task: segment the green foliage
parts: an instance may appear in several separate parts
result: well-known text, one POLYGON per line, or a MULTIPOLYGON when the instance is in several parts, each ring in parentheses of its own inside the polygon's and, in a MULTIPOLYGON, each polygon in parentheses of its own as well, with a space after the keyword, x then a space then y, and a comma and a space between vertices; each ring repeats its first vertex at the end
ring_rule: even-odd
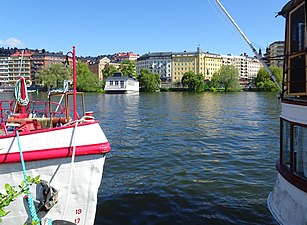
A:
POLYGON ((102 88, 102 82, 100 82, 98 76, 94 74, 89 70, 88 65, 82 62, 78 62, 77 65, 77 88, 79 91, 92 92, 97 92, 101 90, 102 88))
POLYGON ((102 70, 103 79, 102 83, 103 89, 105 86, 106 78, 110 77, 111 75, 112 77, 115 72, 118 72, 118 70, 115 66, 111 65, 108 66, 102 70))
POLYGON ((46 69, 45 69, 37 74, 36 77, 36 81, 38 84, 42 84, 44 86, 49 88, 52 87, 58 88, 57 87, 63 88, 63 81, 65 80, 69 80, 71 79, 72 69, 69 67, 64 66, 66 65, 60 64, 52 64, 46 69))
POLYGON ((128 60, 124 60, 124 61, 120 63, 119 70, 123 75, 124 76, 132 77, 136 78, 137 74, 136 73, 136 63, 133 61, 128 60))
POLYGON ((104 70, 102 70, 103 79, 105 80, 107 78, 111 76, 114 76, 112 75, 116 72, 118 72, 118 70, 115 66, 111 65, 107 66, 104 70))
POLYGON ((215 88, 212 90, 219 89, 224 89, 225 92, 230 91, 237 91, 241 90, 239 83, 239 72, 237 68, 235 66, 231 65, 230 66, 222 65, 222 66, 218 72, 214 73, 210 82, 209 87, 211 88, 215 88))
MULTIPOLYGON (((263 68, 261 68, 258 73, 256 78, 254 82, 256 86, 259 91, 275 92, 279 91, 279 89, 271 78, 268 72, 263 68)), ((275 76, 279 84, 281 85, 282 81, 282 69, 280 68, 270 67, 270 68, 272 72, 275 76)))
MULTIPOLYGON (((5 184, 4 188, 6 193, 0 193, 0 222, 2 222, 2 218, 10 213, 10 212, 5 210, 5 208, 15 201, 17 197, 24 194, 28 194, 28 190, 26 184, 27 183, 23 180, 19 186, 17 191, 14 186, 12 186, 9 184, 5 184)), ((28 184, 30 185, 37 184, 41 182, 40 177, 41 176, 37 176, 33 178, 32 178, 29 176, 27 176, 26 179, 28 184)))
POLYGON ((185 72, 183 76, 181 82, 183 86, 187 86, 189 91, 194 92, 199 92, 204 91, 204 87, 205 87, 204 83, 204 79, 203 75, 199 74, 196 74, 192 71, 188 72, 185 72))
POLYGON ((158 90, 159 90, 161 82, 159 74, 152 74, 150 70, 148 69, 141 69, 140 74, 140 75, 138 78, 138 79, 140 83, 140 89, 141 87, 142 91, 149 92, 154 92, 158 90))

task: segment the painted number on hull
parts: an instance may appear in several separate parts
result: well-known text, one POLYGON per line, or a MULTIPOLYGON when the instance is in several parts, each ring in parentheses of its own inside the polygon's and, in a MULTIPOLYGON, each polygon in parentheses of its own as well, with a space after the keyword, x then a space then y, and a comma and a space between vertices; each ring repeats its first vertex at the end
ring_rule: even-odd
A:
MULTIPOLYGON (((81 218, 79 217, 77 218, 75 218, 74 222, 75 224, 79 224, 81 222, 81 218)), ((81 215, 82 213, 82 209, 80 208, 81 209, 76 209, 75 212, 76 215, 81 215)))

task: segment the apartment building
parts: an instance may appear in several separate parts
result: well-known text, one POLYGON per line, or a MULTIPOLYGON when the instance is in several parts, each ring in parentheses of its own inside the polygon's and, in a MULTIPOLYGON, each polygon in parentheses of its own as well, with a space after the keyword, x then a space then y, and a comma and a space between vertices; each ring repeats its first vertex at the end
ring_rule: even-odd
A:
POLYGON ((154 74, 159 74, 162 81, 171 81, 172 79, 172 75, 171 77, 172 71, 172 53, 170 52, 158 52, 154 53, 148 53, 143 55, 137 59, 136 70, 137 74, 140 75, 141 68, 142 69, 148 69, 154 74))
POLYGON ((103 58, 95 61, 92 61, 88 62, 88 66, 91 71, 92 72, 98 75, 99 80, 103 81, 103 75, 102 71, 105 69, 110 62, 110 59, 106 57, 103 58))
MULTIPOLYGON (((31 58, 31 79, 34 83, 35 81, 35 75, 39 72, 51 65, 54 64, 65 64, 66 62, 66 56, 61 52, 55 53, 51 52, 47 52, 44 50, 35 50, 32 55, 31 58)), ((68 62, 71 66, 72 64, 72 58, 70 57, 68 57, 68 62)))
POLYGON ((132 52, 125 52, 121 53, 117 53, 112 56, 112 61, 119 62, 125 61, 126 60, 135 61, 139 58, 139 54, 136 54, 132 52))
POLYGON ((204 60, 205 71, 204 72, 204 80, 210 81, 212 77, 215 72, 219 71, 222 65, 222 56, 218 54, 214 54, 210 53, 206 52, 208 53, 205 53, 203 58, 204 60))
POLYGON ((283 68, 283 62, 284 56, 283 58, 284 52, 284 41, 275 41, 268 46, 266 50, 265 56, 269 65, 274 67, 283 68))
POLYGON ((162 52, 150 53, 142 55, 137 61, 137 72, 139 75, 142 68, 148 68, 153 74, 156 73, 160 74, 162 81, 180 82, 182 80, 182 76, 187 72, 191 71, 197 74, 202 74, 205 81, 210 81, 212 77, 215 72, 219 71, 222 65, 234 65, 239 71, 240 79, 243 80, 250 81, 257 76, 258 71, 261 67, 259 60, 254 57, 250 57, 245 54, 240 56, 228 55, 223 55, 206 52, 207 53, 202 52, 198 47, 196 52, 162 52))
MULTIPOLYGON (((14 86, 19 76, 24 76, 26 79, 27 85, 35 84, 35 75, 39 72, 46 68, 50 65, 55 64, 61 64, 66 62, 66 56, 62 52, 54 53, 43 50, 20 49, 14 48, 8 49, 0 48, 0 86, 14 86)), ((69 64, 72 65, 72 61, 71 57, 68 57, 69 64)))
POLYGON ((195 73, 196 74, 204 74, 205 69, 204 58, 204 53, 200 50, 199 46, 196 52, 185 52, 187 51, 182 52, 172 53, 172 82, 180 82, 184 73, 191 71, 195 73))
POLYGON ((0 56, 0 86, 7 86, 9 83, 9 62, 10 58, 6 56, 0 56))
POLYGON ((33 53, 31 50, 24 49, 26 50, 18 50, 14 53, 9 56, 11 57, 8 57, 8 80, 7 85, 10 86, 14 86, 19 76, 21 76, 25 77, 25 78, 27 85, 31 85, 32 81, 31 80, 31 72, 30 67, 31 63, 31 57, 33 53))
POLYGON ((117 68, 119 68, 119 65, 121 64, 112 62, 111 61, 108 57, 103 57, 103 58, 95 60, 91 60, 86 62, 87 63, 89 68, 92 73, 97 74, 100 81, 104 80, 103 74, 103 70, 107 68, 111 65, 117 68))
POLYGON ((222 64, 225 65, 232 65, 236 67, 239 71, 239 75, 241 79, 252 79, 256 77, 259 70, 262 66, 260 62, 257 58, 253 57, 249 57, 248 55, 244 54, 240 56, 236 56, 229 54, 227 55, 222 55, 222 64))

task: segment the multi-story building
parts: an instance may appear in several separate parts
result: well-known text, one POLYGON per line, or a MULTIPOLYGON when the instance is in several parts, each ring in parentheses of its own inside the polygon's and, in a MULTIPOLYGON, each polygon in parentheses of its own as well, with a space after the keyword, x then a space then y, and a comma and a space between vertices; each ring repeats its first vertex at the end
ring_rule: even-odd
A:
MULTIPOLYGON (((55 53, 51 52, 47 52, 43 49, 44 50, 37 50, 32 54, 31 59, 31 79, 34 83, 35 79, 35 75, 39 72, 51 65, 54 64, 65 64, 66 62, 66 56, 61 52, 55 53)), ((72 60, 69 56, 68 61, 71 66, 72 60)))
POLYGON ((249 57, 245 54, 240 56, 226 55, 215 54, 207 52, 205 53, 201 51, 199 47, 198 47, 196 52, 162 52, 150 53, 142 55, 137 61, 137 72, 139 75, 142 68, 148 68, 153 73, 158 73, 163 81, 166 80, 171 81, 176 83, 181 81, 184 74, 191 71, 197 74, 201 74, 204 76, 204 80, 210 81, 212 77, 215 72, 219 71, 222 65, 234 65, 239 71, 240 79, 249 81, 256 77, 259 70, 261 66, 259 60, 253 57, 249 57))
POLYGON ((89 69, 94 73, 98 75, 99 80, 103 80, 103 75, 102 71, 107 67, 110 62, 110 59, 106 57, 105 57, 101 59, 96 61, 92 61, 88 62, 89 69))
POLYGON ((283 58, 284 52, 284 41, 275 41, 268 46, 266 50, 265 56, 269 65, 274 67, 283 68, 283 62, 284 56, 283 58))
POLYGON ((29 50, 25 49, 26 50, 18 50, 9 57, 8 58, 8 70, 9 74, 8 78, 8 86, 14 86, 19 76, 21 76, 25 77, 25 78, 27 85, 31 85, 32 81, 31 80, 31 72, 30 67, 31 63, 30 63, 33 52, 29 50))
POLYGON ((172 61, 172 53, 170 52, 158 52, 154 53, 148 53, 143 55, 137 59, 137 63, 136 68, 137 74, 140 75, 141 68, 142 69, 148 68, 153 74, 159 74, 162 81, 171 81, 172 61))
POLYGON ((0 86, 7 86, 9 83, 9 62, 10 58, 7 56, 0 56, 0 86))
POLYGON ((208 53, 208 52, 204 54, 204 64, 205 68, 204 73, 204 80, 210 81, 214 73, 221 69, 222 63, 222 56, 218 54, 216 54, 208 53))
POLYGON ((261 63, 260 62, 257 58, 253 57, 249 57, 248 55, 244 54, 240 56, 236 56, 229 54, 227 55, 222 55, 222 64, 225 65, 232 65, 236 67, 239 71, 239 75, 241 79, 252 79, 256 77, 258 72, 261 67, 261 63))
POLYGON ((125 53, 117 53, 112 56, 112 61, 121 62, 126 60, 135 61, 139 58, 139 54, 136 54, 132 52, 127 52, 125 53))
POLYGON ((97 74, 100 81, 104 80, 103 74, 103 70, 107 68, 112 65, 113 66, 117 68, 119 68, 120 63, 115 63, 111 62, 111 60, 107 57, 106 57, 92 61, 89 61, 87 62, 88 66, 92 73, 97 74))
POLYGON ((192 71, 196 74, 204 74, 205 69, 204 60, 204 53, 200 51, 202 50, 198 47, 196 52, 184 52, 172 53, 172 82, 180 82, 184 73, 192 71))

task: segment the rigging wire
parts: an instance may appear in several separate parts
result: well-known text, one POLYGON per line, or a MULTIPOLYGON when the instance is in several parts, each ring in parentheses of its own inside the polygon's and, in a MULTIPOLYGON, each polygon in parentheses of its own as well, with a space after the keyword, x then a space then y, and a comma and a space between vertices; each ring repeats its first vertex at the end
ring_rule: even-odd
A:
MULTIPOLYGON (((229 21, 227 17, 226 17, 224 13, 215 1, 213 1, 214 5, 212 4, 211 0, 208 0, 209 5, 210 5, 218 17, 222 20, 232 32, 233 33, 237 33, 237 31, 229 21)), ((265 52, 266 48, 264 48, 260 45, 255 42, 251 41, 251 43, 263 52, 265 52)))
POLYGON ((234 33, 236 33, 236 31, 233 27, 229 22, 229 21, 224 14, 225 13, 222 13, 220 8, 218 6, 216 2, 214 2, 214 6, 211 2, 211 0, 208 0, 209 5, 210 5, 216 14, 221 20, 224 24, 225 22, 225 26, 226 24, 228 28, 234 33))

